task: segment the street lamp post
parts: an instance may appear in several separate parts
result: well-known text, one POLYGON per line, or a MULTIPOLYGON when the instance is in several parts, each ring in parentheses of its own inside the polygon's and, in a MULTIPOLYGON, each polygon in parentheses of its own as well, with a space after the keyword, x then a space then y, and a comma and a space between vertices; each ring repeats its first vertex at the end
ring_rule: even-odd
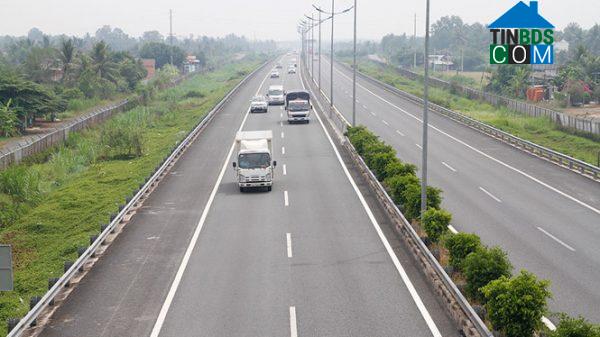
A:
POLYGON ((424 81, 424 97, 423 95, 424 103, 423 121, 422 142, 422 166, 421 189, 421 216, 427 209, 427 162, 428 140, 428 91, 429 69, 429 27, 430 0, 426 0, 426 20, 425 43, 424 81))
POLYGON ((356 100, 357 102, 356 93, 356 85, 357 61, 356 63, 357 55, 357 0, 354 0, 354 10, 353 8, 354 16, 354 30, 353 53, 353 101, 352 122, 352 126, 355 127, 356 125, 356 100))

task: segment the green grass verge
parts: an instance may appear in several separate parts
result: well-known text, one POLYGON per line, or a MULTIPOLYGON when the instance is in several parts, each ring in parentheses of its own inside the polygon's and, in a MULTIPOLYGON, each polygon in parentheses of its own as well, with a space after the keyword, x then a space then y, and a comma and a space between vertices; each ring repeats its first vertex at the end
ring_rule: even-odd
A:
MULTIPOLYGON (((430 87, 430 98, 432 102, 455 111, 459 112, 516 136, 592 164, 597 166, 598 153, 600 153, 600 139, 596 140, 561 129, 548 118, 527 116, 502 107, 495 107, 487 103, 457 95, 440 88, 430 87)), ((423 93, 423 82, 411 80, 402 76, 391 67, 382 66, 371 61, 360 61, 358 69, 362 72, 399 89, 417 96, 422 97, 423 93)))
POLYGON ((155 167, 207 112, 234 86, 262 62, 257 58, 223 67, 211 73, 196 76, 175 87, 162 92, 147 106, 141 106, 119 115, 102 125, 73 135, 65 145, 58 148, 46 157, 47 161, 12 167, 2 173, 4 178, 9 179, 11 174, 18 180, 29 179, 20 190, 21 194, 13 191, 9 194, 0 192, 0 206, 3 212, 10 209, 15 215, 9 224, 0 229, 0 242, 12 245, 15 271, 15 291, 0 293, 0 334, 6 334, 6 318, 24 316, 28 310, 29 299, 33 296, 42 296, 47 290, 48 278, 62 276, 64 261, 77 259, 77 248, 89 245, 89 235, 99 234, 100 223, 107 223, 109 218, 155 167), (140 126, 140 133, 144 140, 143 156, 127 158, 103 155, 104 150, 100 144, 103 129, 134 122, 140 126), (28 190, 30 184, 36 184, 36 188, 28 190))

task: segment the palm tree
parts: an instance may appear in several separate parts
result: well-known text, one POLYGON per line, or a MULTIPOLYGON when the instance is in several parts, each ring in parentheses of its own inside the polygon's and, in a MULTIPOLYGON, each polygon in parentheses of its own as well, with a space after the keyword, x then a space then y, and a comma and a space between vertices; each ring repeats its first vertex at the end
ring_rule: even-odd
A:
POLYGON ((116 82, 118 68, 117 64, 111 61, 110 56, 110 51, 108 46, 104 41, 100 41, 94 45, 92 51, 91 55, 94 66, 96 72, 101 78, 106 79, 113 82, 116 82))
POLYGON ((68 78, 70 67, 74 60, 76 52, 74 44, 72 38, 67 40, 63 40, 61 44, 60 53, 60 58, 62 62, 63 78, 62 77, 63 82, 68 78))

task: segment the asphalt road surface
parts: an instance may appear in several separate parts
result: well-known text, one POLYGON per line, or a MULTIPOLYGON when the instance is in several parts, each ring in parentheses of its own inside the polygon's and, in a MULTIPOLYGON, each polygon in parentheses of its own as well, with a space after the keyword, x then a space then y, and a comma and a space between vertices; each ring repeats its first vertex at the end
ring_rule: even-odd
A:
MULTIPOLYGON (((429 184, 443 189, 443 206, 453 214, 453 225, 458 231, 473 232, 481 236, 484 244, 498 245, 507 251, 516 271, 525 268, 550 281, 554 298, 551 302, 551 310, 575 315, 580 314, 594 321, 600 321, 600 217, 600 184, 589 179, 520 151, 431 111, 430 116, 428 169, 429 184)), ((397 150, 400 159, 421 166, 422 108, 357 76, 357 125, 364 124, 397 150)), ((352 111, 352 72, 336 63, 334 74, 334 104, 350 122, 352 111)), ((330 59, 324 59, 322 65, 322 88, 329 97, 330 89, 330 59)), ((314 68, 317 79, 318 60, 314 68)))
MULTIPOLYGON (((55 314, 41 336, 393 336, 459 336, 456 330, 400 242, 386 226, 384 217, 364 188, 352 167, 346 167, 322 123, 314 114, 310 124, 287 125, 284 109, 273 105, 266 114, 248 114, 249 99, 258 92, 264 93, 269 85, 283 83, 287 90, 303 88, 299 75, 283 74, 281 79, 267 79, 272 65, 260 71, 232 98, 175 166, 108 250, 55 314), (272 192, 240 193, 231 166, 232 143, 238 130, 273 130, 274 158, 278 163, 272 192)), ((288 56, 279 62, 286 68, 292 57, 288 56)))

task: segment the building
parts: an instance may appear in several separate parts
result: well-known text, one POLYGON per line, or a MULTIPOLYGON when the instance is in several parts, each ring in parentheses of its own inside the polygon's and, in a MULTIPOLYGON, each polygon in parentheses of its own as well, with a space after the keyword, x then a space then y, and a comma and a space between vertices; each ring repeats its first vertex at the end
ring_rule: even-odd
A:
POLYGON ((191 73, 198 71, 200 71, 201 66, 200 62, 196 57, 195 55, 188 55, 185 60, 183 66, 183 68, 184 74, 191 73))
POLYGON ((429 67, 434 71, 448 71, 454 69, 454 64, 451 60, 449 56, 445 55, 429 55, 429 67))
POLYGON ((146 80, 150 79, 153 77, 154 77, 156 70, 156 63, 155 59, 142 59, 142 63, 147 72, 146 80))

